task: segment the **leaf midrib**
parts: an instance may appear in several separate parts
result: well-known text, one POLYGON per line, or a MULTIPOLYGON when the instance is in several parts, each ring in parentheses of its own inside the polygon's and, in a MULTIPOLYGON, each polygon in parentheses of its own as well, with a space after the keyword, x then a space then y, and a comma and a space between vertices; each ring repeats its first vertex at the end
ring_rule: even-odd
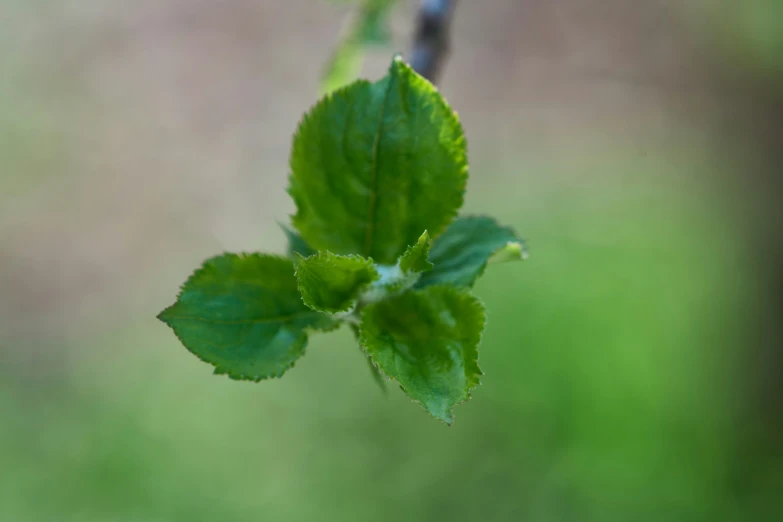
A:
POLYGON ((384 94, 380 110, 375 138, 373 145, 370 184, 370 190, 368 216, 368 223, 365 236, 364 257, 370 257, 372 252, 374 236, 376 215, 377 211, 377 187, 378 153, 382 136, 383 121, 390 91, 392 86, 396 79, 396 75, 393 71, 389 76, 389 81, 384 94))
POLYGON ((176 315, 162 314, 161 318, 165 320, 190 320, 219 325, 236 325, 259 324, 263 324, 286 323, 301 319, 308 317, 316 316, 318 312, 300 312, 298 313, 278 316, 269 318, 247 319, 224 321, 197 316, 185 315, 176 315))

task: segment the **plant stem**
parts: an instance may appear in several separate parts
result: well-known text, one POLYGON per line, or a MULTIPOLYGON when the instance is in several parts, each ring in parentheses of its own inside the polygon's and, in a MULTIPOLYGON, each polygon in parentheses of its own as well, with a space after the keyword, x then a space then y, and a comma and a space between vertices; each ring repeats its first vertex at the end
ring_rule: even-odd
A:
POLYGON ((414 70, 435 84, 446 57, 449 52, 449 28, 456 0, 421 0, 416 31, 414 38, 414 44, 411 54, 410 63, 414 70))

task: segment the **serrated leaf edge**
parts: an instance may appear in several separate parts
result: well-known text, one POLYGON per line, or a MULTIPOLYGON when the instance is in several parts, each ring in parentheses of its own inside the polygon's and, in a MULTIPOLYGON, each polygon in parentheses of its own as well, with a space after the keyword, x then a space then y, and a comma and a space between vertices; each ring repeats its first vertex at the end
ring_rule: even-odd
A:
MULTIPOLYGON (((433 285, 427 288, 444 288, 455 289, 460 293, 462 297, 468 297, 472 298, 474 304, 481 310, 482 318, 481 328, 478 341, 476 345, 476 358, 472 361, 478 370, 479 374, 476 384, 467 388, 465 398, 452 404, 448 412, 449 419, 445 420, 432 414, 424 405, 422 402, 410 396, 398 379, 388 376, 373 359, 363 341, 363 332, 361 326, 362 322, 358 325, 359 335, 358 340, 362 351, 376 369, 385 379, 398 385, 408 399, 419 406, 431 417, 437 420, 445 423, 448 427, 452 427, 455 419, 454 410, 458 405, 468 402, 472 397, 472 392, 482 385, 481 377, 485 375, 479 363, 479 348, 483 342, 483 338, 488 322, 485 303, 466 289, 462 287, 456 287, 449 285, 433 285)), ((418 292, 425 289, 409 290, 409 291, 418 292)))
MULTIPOLYGON (((308 108, 298 122, 292 140, 292 144, 288 160, 289 173, 287 177, 287 183, 286 192, 294 202, 297 208, 295 213, 289 215, 289 220, 294 228, 301 236, 302 232, 296 224, 299 211, 293 191, 295 179, 295 175, 293 167, 294 159, 299 149, 295 146, 300 142, 300 136, 305 126, 314 116, 315 111, 321 106, 332 102, 335 97, 342 96, 348 91, 360 85, 372 85, 373 82, 366 79, 358 79, 329 92, 320 97, 317 101, 308 108)), ((302 236, 305 242, 312 245, 312 243, 302 236)))
MULTIPOLYGON (((166 325, 174 334, 182 346, 199 360, 212 366, 214 375, 225 375, 235 381, 249 381, 257 383, 263 380, 279 378, 292 368, 298 360, 305 355, 310 333, 318 332, 328 332, 333 331, 340 327, 340 323, 335 321, 333 325, 323 329, 308 327, 302 328, 301 343, 301 355, 278 373, 262 375, 251 375, 234 372, 192 351, 165 317, 166 313, 173 309, 179 301, 187 285, 190 281, 206 272, 206 265, 217 259, 229 256, 239 258, 257 257, 261 258, 266 257, 289 261, 291 260, 281 255, 253 252, 222 252, 224 253, 212 256, 203 261, 179 287, 179 291, 174 304, 170 305, 156 315, 156 318, 166 325)), ((317 314, 322 312, 311 311, 312 314, 317 314)))
MULTIPOLYGON (((520 244, 521 250, 520 262, 528 259, 529 255, 527 247, 527 240, 521 237, 514 227, 502 224, 495 218, 486 214, 459 214, 455 219, 463 218, 468 219, 489 219, 500 228, 505 229, 511 233, 517 239, 516 243, 520 244)), ((486 261, 481 266, 475 276, 468 285, 445 285, 457 288, 461 288, 472 289, 478 281, 484 275, 492 257, 494 255, 505 247, 505 245, 496 249, 488 256, 486 261)), ((439 286, 437 285, 429 285, 432 286, 439 286)), ((507 242, 507 244, 512 242, 507 242)))
POLYGON ((435 239, 444 232, 447 228, 459 215, 459 211, 464 205, 465 197, 470 170, 467 138, 458 112, 454 110, 446 97, 437 86, 419 74, 408 64, 403 59, 399 52, 393 56, 391 64, 388 69, 387 75, 374 82, 366 79, 358 79, 334 90, 325 94, 309 107, 298 123, 292 139, 292 145, 288 160, 289 170, 286 192, 294 202, 297 209, 295 213, 289 215, 289 220, 300 234, 307 244, 314 245, 316 250, 321 250, 312 240, 304 237, 296 224, 299 211, 293 189, 295 178, 293 164, 298 149, 296 146, 303 129, 312 117, 315 110, 321 106, 332 102, 334 98, 359 85, 366 85, 371 86, 384 80, 388 77, 398 76, 402 73, 407 73, 428 85, 431 90, 437 94, 434 103, 440 106, 444 111, 446 119, 450 119, 460 137, 453 142, 462 149, 461 165, 457 173, 459 190, 455 206, 448 219, 442 224, 430 231, 431 240, 435 239), (401 70, 394 69, 399 66, 401 70))
POLYGON ((406 270, 402 268, 402 264, 405 257, 414 252, 423 239, 426 243, 426 248, 425 252, 426 254, 425 261, 430 265, 423 271, 417 273, 421 273, 434 269, 434 264, 429 260, 429 256, 432 246, 433 240, 426 229, 420 236, 414 244, 409 245, 403 253, 399 257, 397 264, 404 273, 409 272, 407 273, 416 272, 413 270, 406 270))
POLYGON ((375 282, 379 280, 380 276, 377 267, 373 262, 372 258, 366 258, 356 254, 340 255, 326 250, 316 252, 316 253, 306 257, 298 253, 294 253, 294 275, 297 281, 297 286, 302 300, 306 307, 313 311, 329 315, 336 319, 343 319, 354 311, 364 292, 375 282), (356 297, 343 309, 333 311, 315 308, 306 302, 303 293, 299 284, 299 269, 300 263, 313 257, 320 258, 330 256, 355 260, 368 261, 370 264, 369 268, 375 273, 375 278, 361 286, 357 290, 356 297))
POLYGON ((470 168, 467 138, 458 112, 452 107, 447 98, 440 90, 437 86, 418 73, 408 64, 404 60, 401 54, 397 53, 393 58, 390 70, 396 65, 401 67, 405 71, 429 85, 433 92, 439 94, 435 98, 435 103, 440 105, 446 115, 446 119, 450 117, 458 132, 460 138, 455 141, 462 150, 462 164, 458 171, 459 181, 459 191, 457 204, 451 214, 450 219, 445 221, 440 227, 436 227, 430 230, 430 239, 433 240, 443 233, 454 219, 459 216, 459 211, 464 205, 470 168))

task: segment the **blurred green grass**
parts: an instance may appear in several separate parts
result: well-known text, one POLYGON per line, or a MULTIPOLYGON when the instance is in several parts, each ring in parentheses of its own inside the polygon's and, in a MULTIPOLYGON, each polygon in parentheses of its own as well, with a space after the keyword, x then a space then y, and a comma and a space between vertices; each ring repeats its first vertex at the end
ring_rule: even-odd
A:
POLYGON ((781 484, 777 466, 761 447, 744 454, 738 449, 751 426, 738 426, 738 406, 744 384, 736 366, 757 298, 732 215, 725 215, 701 163, 672 165, 658 159, 599 155, 591 164, 529 164, 537 178, 497 173, 504 187, 479 186, 467 211, 489 211, 518 228, 529 241, 531 257, 526 263, 493 266, 475 290, 486 302, 490 315, 479 361, 487 375, 469 403, 459 407, 453 429, 436 422, 393 389, 386 399, 376 388, 349 332, 313 338, 306 356, 283 379, 254 385, 211 376, 209 368, 186 352, 166 328, 153 319, 157 310, 65 340, 65 367, 51 378, 29 379, 6 366, 0 396, 0 463, 0 521, 122 521, 368 520, 692 521, 768 520, 781 484), (755 461, 754 475, 743 473, 755 461), (685 181, 663 173, 690 176, 685 181))

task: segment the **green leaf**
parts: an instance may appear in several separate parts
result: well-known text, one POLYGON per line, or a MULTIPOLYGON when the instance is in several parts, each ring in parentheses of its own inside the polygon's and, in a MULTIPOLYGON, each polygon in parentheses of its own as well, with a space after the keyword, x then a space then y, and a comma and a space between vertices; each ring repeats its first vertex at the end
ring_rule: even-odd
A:
POLYGON ((385 44, 390 42, 391 36, 387 21, 388 14, 397 0, 365 0, 362 5, 357 23, 357 33, 365 44, 376 45, 385 44))
POLYGON ((490 257, 487 264, 498 264, 513 261, 524 260, 528 256, 526 248, 522 242, 509 241, 506 245, 495 251, 490 257))
MULTIPOLYGON (((367 360, 368 366, 374 381, 385 395, 388 393, 386 382, 386 378, 381 374, 379 369, 374 365, 371 358, 366 353, 362 353, 363 357, 367 360)), ((351 323, 350 327, 358 343, 360 340, 360 330, 358 324, 351 323)))
POLYGON ((391 39, 387 19, 389 13, 396 0, 363 0, 360 4, 356 14, 342 29, 340 38, 324 70, 321 87, 324 93, 329 93, 356 79, 364 60, 365 48, 370 45, 379 45, 388 43, 391 39))
POLYGON ((462 204, 467 178, 466 143, 458 118, 432 84, 417 74, 398 58, 394 58, 386 77, 375 83, 358 81, 325 97, 302 120, 293 142, 289 191, 297 207, 293 222, 306 242, 318 250, 329 250, 338 254, 359 254, 383 265, 393 265, 408 246, 416 242, 424 229, 434 237, 444 230, 462 204))
POLYGON ((425 272, 432 270, 434 265, 428 259, 432 243, 431 238, 426 230, 419 238, 417 242, 409 247, 400 258, 399 262, 400 268, 404 274, 425 272))
POLYGON ((326 315, 311 310, 303 304, 297 288, 292 260, 275 256, 258 254, 225 254, 206 261, 183 285, 176 303, 163 311, 158 318, 170 326, 183 344, 200 359, 215 366, 215 374, 228 374, 231 378, 258 381, 262 379, 281 376, 304 353, 308 329, 325 330, 335 327, 334 321, 326 315))
POLYGON ((280 224, 280 225, 287 237, 288 241, 288 247, 287 251, 289 257, 293 257, 295 254, 299 254, 305 257, 308 257, 316 253, 301 237, 299 234, 287 226, 280 224))
POLYGON ((527 255, 523 242, 511 228, 500 226, 494 219, 483 216, 470 216, 457 218, 435 241, 429 258, 434 264, 434 269, 422 275, 416 286, 420 288, 438 284, 466 287, 472 287, 484 271, 489 260, 496 261, 504 261, 512 259, 524 259, 527 255))
POLYGON ((321 82, 321 89, 324 94, 328 94, 354 80, 359 75, 364 58, 364 51, 361 43, 357 38, 355 34, 351 33, 342 38, 335 48, 325 67, 321 82))
POLYGON ((391 295, 400 293, 413 287, 417 282, 422 272, 432 269, 433 265, 428 260, 431 243, 429 234, 425 231, 416 243, 408 248, 395 265, 381 265, 375 266, 379 276, 362 295, 362 302, 367 303, 372 303, 386 298, 391 295))
POLYGON ((355 255, 343 256, 326 251, 306 258, 300 255, 296 256, 296 276, 303 301, 308 307, 321 312, 335 313, 350 312, 355 306, 361 292, 379 277, 372 261, 355 255))
POLYGON ((386 378, 382 375, 380 371, 375 365, 370 357, 364 354, 363 355, 367 361, 370 371, 374 381, 385 395, 388 393, 386 382, 386 378))
POLYGON ((450 425, 453 421, 453 406, 469 399, 471 390, 479 384, 482 373, 478 365, 478 348, 485 322, 485 313, 481 303, 465 291, 445 286, 433 286, 422 290, 410 291, 370 305, 363 310, 361 321, 361 344, 383 373, 398 382, 405 393, 432 415, 450 425))

